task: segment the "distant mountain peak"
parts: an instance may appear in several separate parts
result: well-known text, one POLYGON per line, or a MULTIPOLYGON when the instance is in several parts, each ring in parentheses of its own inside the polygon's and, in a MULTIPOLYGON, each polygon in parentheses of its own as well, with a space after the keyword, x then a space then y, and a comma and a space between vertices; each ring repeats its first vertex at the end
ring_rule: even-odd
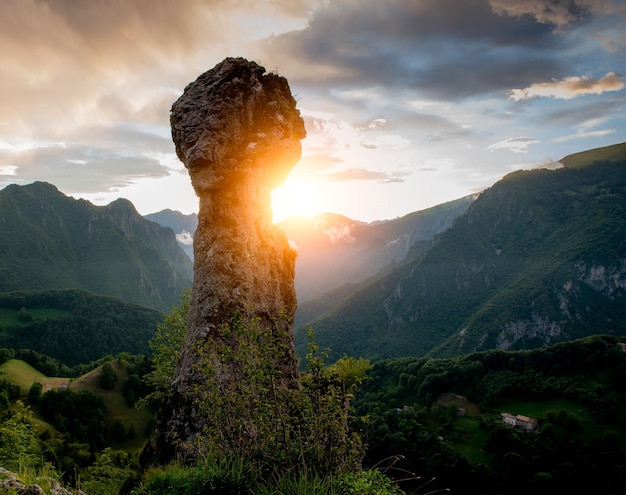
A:
POLYGON ((37 181, 24 185, 14 184, 9 184, 2 190, 9 194, 19 192, 34 196, 39 196, 43 195, 47 196, 52 195, 59 195, 64 196, 55 185, 42 181, 37 181))
POLYGON ((137 211, 133 203, 127 199, 123 198, 118 198, 107 205, 103 208, 114 211, 134 214, 140 217, 141 215, 137 211))

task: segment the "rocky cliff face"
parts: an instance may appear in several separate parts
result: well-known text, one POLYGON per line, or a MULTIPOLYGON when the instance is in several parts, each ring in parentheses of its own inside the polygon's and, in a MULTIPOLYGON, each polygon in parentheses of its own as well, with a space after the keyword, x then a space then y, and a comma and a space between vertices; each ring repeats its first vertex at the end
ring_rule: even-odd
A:
MULTIPOLYGON (((279 387, 297 387, 297 364, 293 346, 292 323, 296 308, 294 281, 295 255, 282 231, 272 224, 270 191, 284 181, 301 154, 300 140, 305 136, 304 124, 285 78, 269 73, 255 63, 239 58, 228 58, 187 86, 182 96, 172 105, 171 118, 172 134, 177 154, 188 170, 195 191, 199 198, 198 226, 194 238, 194 279, 186 339, 176 379, 166 406, 157 438, 164 443, 159 447, 174 446, 174 455, 193 455, 195 441, 205 428, 205 419, 194 394, 207 381, 205 364, 210 363, 211 372, 226 393, 232 390, 241 374, 238 368, 246 364, 223 358, 224 349, 235 350, 242 345, 236 332, 224 329, 236 319, 255 323, 271 346, 260 345, 261 354, 271 347, 273 355, 260 357, 272 363, 279 387)), ((254 407, 250 403, 250 422, 254 423, 254 407)))
POLYGON ((599 152, 593 150, 586 166, 553 170, 518 171, 509 175, 484 192, 450 228, 440 234, 428 251, 365 287, 332 311, 312 322, 319 344, 332 348, 331 359, 347 354, 377 359, 413 355, 453 356, 492 348, 512 350, 537 347, 598 333, 621 334, 626 317, 625 261, 626 257, 626 158, 604 162, 594 161, 599 152))

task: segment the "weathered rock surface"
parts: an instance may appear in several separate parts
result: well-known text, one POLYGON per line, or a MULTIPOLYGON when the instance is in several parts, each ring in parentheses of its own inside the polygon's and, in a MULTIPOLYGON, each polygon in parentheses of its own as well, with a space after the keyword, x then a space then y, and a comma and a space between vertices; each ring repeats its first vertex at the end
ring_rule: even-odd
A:
POLYGON ((237 363, 224 362, 214 349, 224 344, 234 349, 238 344, 234 333, 226 335, 219 329, 239 315, 255 321, 281 343, 279 354, 267 357, 274 363, 281 387, 297 387, 297 364, 293 344, 292 328, 296 305, 294 282, 295 255, 282 231, 272 224, 271 190, 283 182, 301 155, 301 140, 305 135, 304 124, 285 78, 266 72, 263 67, 241 58, 228 58, 187 86, 183 94, 171 107, 171 128, 177 154, 188 170, 195 191, 199 198, 198 227, 194 237, 194 280, 185 344, 175 381, 157 431, 158 449, 171 449, 165 457, 194 455, 190 446, 203 430, 203 419, 190 397, 190 391, 207 379, 198 369, 199 359, 207 359, 206 351, 215 354, 208 357, 216 367, 216 379, 221 380, 225 389, 238 376, 237 363))

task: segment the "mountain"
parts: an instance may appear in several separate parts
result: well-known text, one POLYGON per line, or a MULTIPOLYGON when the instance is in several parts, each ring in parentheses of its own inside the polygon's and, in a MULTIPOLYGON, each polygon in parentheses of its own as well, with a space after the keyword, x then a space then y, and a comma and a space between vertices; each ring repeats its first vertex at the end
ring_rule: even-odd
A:
MULTIPOLYGON (((388 357, 430 355, 452 356, 490 348, 505 349, 532 348, 597 333, 623 333, 626 316, 626 143, 568 156, 561 160, 563 167, 555 170, 518 171, 507 176, 483 193, 451 227, 438 236, 430 249, 363 287, 355 294, 313 322, 318 345, 331 347, 333 357, 349 354, 376 359, 388 357)), ((295 337, 298 350, 302 355, 305 347, 305 329, 297 327, 295 337)))
MULTIPOLYGON (((328 213, 311 218, 291 217, 279 223, 289 240, 297 251, 295 283, 299 307, 296 317, 297 321, 309 321, 354 293, 364 281, 404 262, 406 258, 428 249, 435 235, 447 229, 456 217, 465 211, 477 196, 469 196, 392 220, 369 223, 359 222, 338 214, 328 213)), ((180 212, 167 209, 156 213, 148 214, 145 218, 173 229, 179 243, 193 260, 193 235, 197 226, 197 214, 185 215, 180 212)))
POLYGON ((455 218, 466 210, 475 197, 469 196, 425 210, 412 213, 394 220, 370 223, 359 222, 340 215, 330 213, 310 218, 289 218, 279 224, 297 251, 295 286, 300 306, 348 284, 355 285, 403 262, 412 251, 427 249, 435 235, 447 229, 455 218))
POLYGON ((146 219, 157 223, 162 226, 171 228, 176 233, 176 239, 181 247, 192 261, 194 256, 193 249, 193 236, 197 227, 198 221, 198 217, 196 213, 186 215, 176 210, 166 209, 155 213, 144 215, 146 219))
POLYGON ((87 201, 67 197, 49 183, 36 182, 25 186, 9 185, 0 192, 0 291, 6 292, 26 290, 63 289, 82 289, 162 311, 168 311, 179 302, 180 293, 191 284, 193 273, 192 263, 178 245, 173 231, 143 218, 128 200, 119 199, 105 206, 96 206, 87 201))

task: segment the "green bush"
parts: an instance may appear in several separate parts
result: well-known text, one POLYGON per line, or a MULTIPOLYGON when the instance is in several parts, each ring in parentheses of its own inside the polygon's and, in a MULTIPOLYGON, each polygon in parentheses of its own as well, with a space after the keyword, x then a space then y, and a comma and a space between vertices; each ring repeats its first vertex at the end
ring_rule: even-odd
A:
POLYGON ((344 495, 352 494, 357 495, 400 495, 404 493, 393 481, 377 469, 370 469, 359 472, 346 474, 340 477, 336 484, 339 494, 344 495))
POLYGON ((118 378, 113 367, 109 361, 103 364, 99 378, 99 382, 101 387, 105 390, 111 390, 115 387, 115 383, 117 382, 118 378))

